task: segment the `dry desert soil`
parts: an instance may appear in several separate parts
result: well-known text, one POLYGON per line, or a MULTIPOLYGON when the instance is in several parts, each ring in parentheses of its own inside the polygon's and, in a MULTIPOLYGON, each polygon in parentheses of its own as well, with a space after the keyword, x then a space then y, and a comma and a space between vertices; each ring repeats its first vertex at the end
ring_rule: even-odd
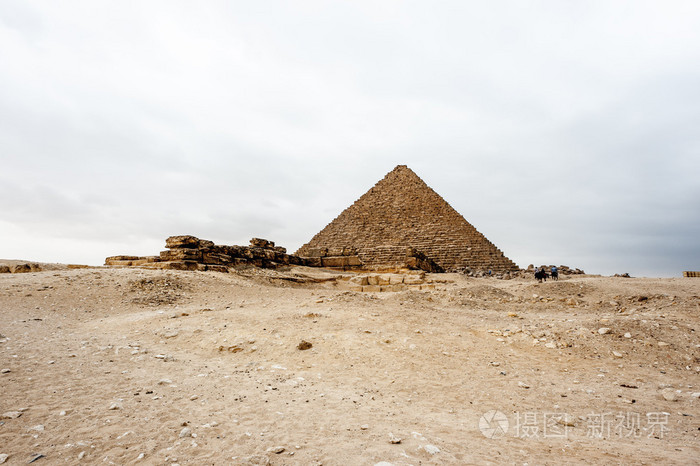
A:
POLYGON ((0 275, 0 462, 7 464, 149 464, 166 465, 290 464, 315 465, 547 464, 698 464, 700 455, 700 279, 618 278, 580 275, 539 283, 529 277, 505 280, 449 274, 428 275, 436 289, 368 293, 340 289, 334 272, 302 268, 274 271, 251 268, 226 273, 118 268, 56 268, 39 272, 0 275))

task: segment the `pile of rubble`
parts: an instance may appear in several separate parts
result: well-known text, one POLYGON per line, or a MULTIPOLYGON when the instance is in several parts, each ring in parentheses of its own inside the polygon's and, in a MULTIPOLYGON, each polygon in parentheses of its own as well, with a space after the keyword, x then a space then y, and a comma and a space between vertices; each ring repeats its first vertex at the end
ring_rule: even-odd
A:
MULTIPOLYGON (((576 268, 572 268, 568 266, 564 265, 560 265, 555 267, 557 267, 559 275, 577 275, 586 274, 583 270, 576 268)), ((534 274, 535 270, 535 266, 532 264, 530 264, 527 269, 522 270, 522 271, 530 274, 534 274)), ((547 273, 551 273, 551 269, 555 265, 543 265, 539 267, 543 267, 547 273)))
POLYGON ((0 264, 0 273, 20 273, 37 272, 42 270, 41 266, 35 263, 19 263, 15 264, 0 264))
POLYGON ((285 248, 275 246, 274 242, 258 238, 251 239, 250 246, 237 246, 215 245, 212 241, 200 239, 189 234, 179 236, 172 236, 166 239, 166 246, 167 250, 160 252, 159 256, 127 256, 123 255, 107 257, 104 265, 115 266, 138 266, 163 269, 208 271, 227 272, 229 267, 248 265, 264 268, 275 268, 285 265, 307 265, 303 259, 297 256, 287 254, 285 248))

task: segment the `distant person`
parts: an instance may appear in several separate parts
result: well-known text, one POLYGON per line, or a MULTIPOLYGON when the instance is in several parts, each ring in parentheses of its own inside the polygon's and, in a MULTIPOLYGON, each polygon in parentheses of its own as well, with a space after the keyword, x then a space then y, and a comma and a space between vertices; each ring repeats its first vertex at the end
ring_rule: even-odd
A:
POLYGON ((551 278, 554 280, 558 280, 558 270, 556 266, 552 266, 551 269, 551 278))
POLYGON ((545 272, 544 267, 539 267, 541 268, 536 268, 535 271, 534 275, 538 282, 546 281, 547 275, 546 270, 545 272))

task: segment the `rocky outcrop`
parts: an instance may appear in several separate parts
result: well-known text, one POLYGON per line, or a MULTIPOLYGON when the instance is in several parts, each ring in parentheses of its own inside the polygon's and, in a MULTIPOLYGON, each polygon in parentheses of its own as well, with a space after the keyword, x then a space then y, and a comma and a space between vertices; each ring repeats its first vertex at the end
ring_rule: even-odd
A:
POLYGON ((104 265, 115 266, 140 266, 152 268, 183 270, 215 271, 226 272, 228 268, 247 265, 265 268, 275 268, 285 265, 306 265, 302 259, 296 256, 286 254, 286 249, 275 246, 274 242, 258 238, 253 238, 248 246, 237 246, 217 245, 212 241, 200 239, 190 235, 170 236, 166 241, 166 250, 160 252, 159 256, 129 256, 123 255, 107 257, 104 265))

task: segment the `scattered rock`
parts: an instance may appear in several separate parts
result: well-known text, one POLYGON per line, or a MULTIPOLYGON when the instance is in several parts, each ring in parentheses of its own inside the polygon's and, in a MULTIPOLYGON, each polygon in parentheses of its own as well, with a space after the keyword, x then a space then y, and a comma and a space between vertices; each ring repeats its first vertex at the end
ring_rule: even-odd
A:
POLYGON ((529 389, 530 387, 529 385, 521 381, 519 381, 518 384, 518 386, 522 388, 529 389))
POLYGON ((8 368, 3 368, 5 369, 0 370, 0 373, 4 374, 9 373, 12 371, 8 368))
POLYGON ((180 431, 179 435, 179 439, 180 438, 192 437, 192 432, 190 428, 186 427, 185 427, 180 431))
POLYGON ((623 356, 623 354, 617 351, 612 351, 612 353, 614 356, 614 357, 618 358, 622 358, 623 356))
POLYGON ((29 462, 28 460, 28 464, 34 463, 35 462, 42 458, 45 458, 45 455, 41 454, 36 454, 29 462))
POLYGON ((313 344, 307 341, 303 340, 297 345, 297 349, 302 350, 307 350, 311 348, 312 348, 313 344))
POLYGON ((111 410, 118 410, 122 409, 121 403, 115 402, 116 403, 112 403, 108 409, 111 410))
POLYGON ((598 333, 601 335, 603 335, 607 334, 611 332, 611 329, 606 327, 603 327, 598 329, 598 333))
POLYGON ((662 341, 659 341, 658 344, 659 347, 663 347, 670 346, 670 344, 662 341))
POLYGON ((247 466, 267 466, 271 464, 269 458, 263 455, 252 455, 247 457, 241 458, 241 464, 247 466))
POLYGON ((632 337, 631 333, 628 332, 624 334, 624 337, 629 339, 630 338, 632 337))
POLYGON ((661 393, 663 397, 666 401, 676 401, 678 400, 678 396, 675 390, 671 388, 667 388, 661 391, 663 392, 661 393))
POLYGON ((431 455, 434 455, 440 452, 440 449, 436 446, 428 444, 429 445, 424 445, 423 448, 425 451, 431 455))
POLYGON ((36 425, 27 429, 29 431, 43 432, 45 429, 44 425, 36 425))
POLYGON ((166 339, 171 338, 177 337, 179 334, 179 330, 169 329, 163 332, 161 336, 166 339))
POLYGON ((0 464, 2 464, 6 462, 9 457, 9 455, 7 454, 0 454, 0 464))
POLYGON ((267 451, 272 453, 279 454, 283 453, 286 449, 285 447, 281 446, 275 446, 267 449, 267 451))
POLYGON ((86 455, 86 451, 81 451, 78 456, 78 460, 82 460, 85 456, 86 455))
POLYGON ((166 362, 170 362, 175 361, 175 358, 171 355, 160 354, 153 356, 157 359, 160 359, 166 362))
POLYGON ((22 414, 22 412, 18 411, 10 411, 3 413, 0 417, 0 418, 5 419, 14 419, 19 418, 22 414))
POLYGON ((402 440, 402 439, 395 436, 394 435, 393 433, 389 433, 389 443, 392 444, 401 444, 402 440))
POLYGON ((369 429, 369 425, 368 424, 364 424, 360 426, 360 429, 363 430, 367 430, 369 429))
POLYGON ((173 383, 172 380, 168 379, 161 379, 160 381, 159 379, 158 385, 169 385, 173 383))
POLYGON ((565 426, 574 427, 575 425, 575 419, 572 415, 568 414, 563 414, 563 415, 558 418, 557 418, 556 422, 561 425, 565 426))

